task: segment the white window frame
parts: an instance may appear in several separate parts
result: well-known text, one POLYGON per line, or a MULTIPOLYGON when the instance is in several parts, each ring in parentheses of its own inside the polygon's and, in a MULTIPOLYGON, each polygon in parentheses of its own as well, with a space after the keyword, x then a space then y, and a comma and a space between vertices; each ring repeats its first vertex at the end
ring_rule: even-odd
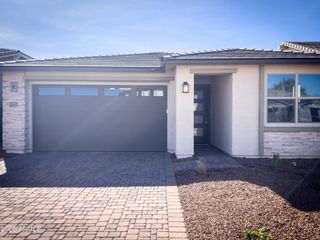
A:
POLYGON ((266 127, 320 127, 320 122, 301 123, 298 121, 299 99, 303 100, 314 99, 320 100, 320 97, 300 97, 299 88, 298 90, 299 75, 320 75, 320 73, 311 73, 313 72, 308 73, 302 72, 300 73, 288 71, 289 72, 269 72, 265 74, 264 89, 264 123, 266 127), (281 123, 281 122, 272 123, 268 122, 268 99, 281 99, 294 100, 295 107, 294 112, 295 116, 294 117, 294 122, 285 122, 281 123), (268 76, 270 75, 295 75, 294 97, 268 97, 268 76))

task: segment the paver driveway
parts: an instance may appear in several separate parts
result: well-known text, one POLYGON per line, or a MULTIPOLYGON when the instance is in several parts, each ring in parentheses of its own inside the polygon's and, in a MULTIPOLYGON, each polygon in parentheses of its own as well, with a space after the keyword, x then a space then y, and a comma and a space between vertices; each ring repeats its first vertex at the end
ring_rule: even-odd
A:
POLYGON ((9 239, 170 239, 181 239, 186 238, 182 212, 175 180, 172 170, 170 156, 165 153, 78 153, 36 153, 20 155, 6 161, 7 173, 0 176, 0 239, 9 239))

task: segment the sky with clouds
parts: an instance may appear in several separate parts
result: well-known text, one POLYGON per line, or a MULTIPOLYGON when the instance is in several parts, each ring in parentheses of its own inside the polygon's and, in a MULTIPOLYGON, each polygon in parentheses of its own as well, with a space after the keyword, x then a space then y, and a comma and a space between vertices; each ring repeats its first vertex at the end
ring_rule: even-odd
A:
POLYGON ((213 49, 238 47, 276 49, 283 40, 299 41, 320 41, 320 0, 252 0, 0 0, 0 47, 18 49, 36 58, 46 58, 76 56, 97 55, 160 51, 183 52, 213 49))

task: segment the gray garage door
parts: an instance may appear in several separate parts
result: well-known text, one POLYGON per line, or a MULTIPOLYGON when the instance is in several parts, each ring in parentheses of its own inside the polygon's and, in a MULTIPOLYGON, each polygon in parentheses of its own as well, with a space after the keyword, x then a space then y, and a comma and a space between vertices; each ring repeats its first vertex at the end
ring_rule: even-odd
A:
POLYGON ((167 94, 166 87, 160 86, 146 87, 148 86, 116 86, 55 86, 37 85, 33 87, 33 143, 34 151, 166 151, 167 143, 167 116, 166 112, 167 104, 167 94))

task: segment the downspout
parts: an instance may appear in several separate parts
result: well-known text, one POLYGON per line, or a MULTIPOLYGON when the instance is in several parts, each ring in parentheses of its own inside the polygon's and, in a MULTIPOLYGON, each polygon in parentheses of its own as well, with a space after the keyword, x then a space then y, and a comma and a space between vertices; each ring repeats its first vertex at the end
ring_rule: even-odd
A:
POLYGON ((265 100, 264 81, 265 83, 264 76, 264 66, 263 64, 259 64, 259 156, 261 156, 261 158, 264 154, 264 113, 265 106, 264 98, 265 100))

